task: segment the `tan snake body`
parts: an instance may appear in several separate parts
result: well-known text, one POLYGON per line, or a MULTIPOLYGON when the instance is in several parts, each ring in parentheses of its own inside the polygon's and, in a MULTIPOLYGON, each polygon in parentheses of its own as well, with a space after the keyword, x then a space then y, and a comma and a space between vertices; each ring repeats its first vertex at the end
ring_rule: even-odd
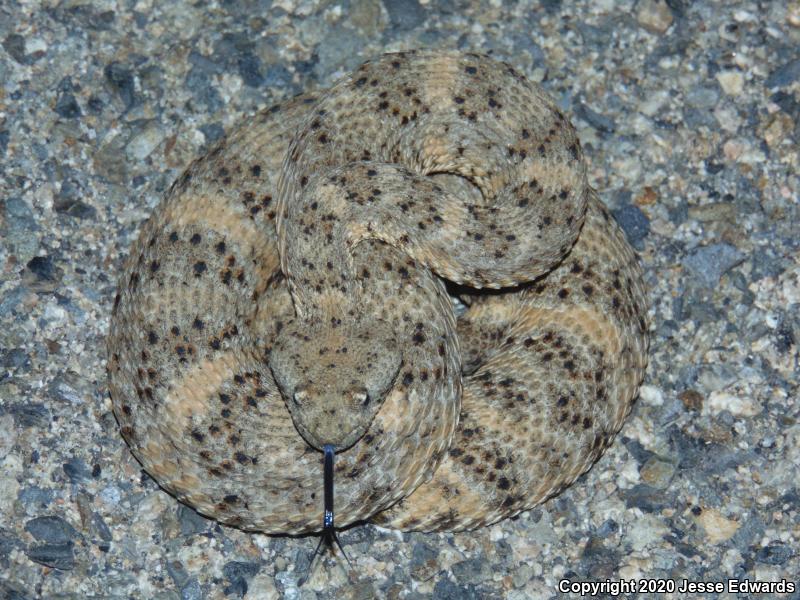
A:
POLYGON ((320 529, 322 510, 321 446, 336 446, 336 507, 339 526, 367 519, 398 529, 457 530, 478 527, 527 510, 566 487, 595 462, 623 424, 643 376, 648 350, 645 294, 638 259, 588 183, 576 132, 544 92, 510 67, 482 55, 432 51, 382 55, 320 94, 302 96, 257 114, 184 172, 144 226, 124 266, 108 339, 111 396, 123 435, 147 471, 165 488, 206 515, 243 529, 279 533, 305 533, 320 529), (468 307, 457 321, 443 277, 468 307))

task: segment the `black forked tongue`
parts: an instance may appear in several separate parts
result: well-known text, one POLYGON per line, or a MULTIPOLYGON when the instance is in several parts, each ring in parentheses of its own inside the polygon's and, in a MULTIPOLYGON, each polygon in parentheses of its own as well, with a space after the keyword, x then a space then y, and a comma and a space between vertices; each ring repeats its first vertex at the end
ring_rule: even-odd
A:
POLYGON ((333 445, 326 445, 323 447, 324 453, 324 479, 323 483, 324 493, 324 505, 323 530, 319 542, 312 558, 312 564, 319 553, 323 543, 328 547, 332 548, 334 544, 338 547, 348 564, 352 569, 352 564, 344 550, 337 535, 334 522, 334 463, 335 453, 333 445))

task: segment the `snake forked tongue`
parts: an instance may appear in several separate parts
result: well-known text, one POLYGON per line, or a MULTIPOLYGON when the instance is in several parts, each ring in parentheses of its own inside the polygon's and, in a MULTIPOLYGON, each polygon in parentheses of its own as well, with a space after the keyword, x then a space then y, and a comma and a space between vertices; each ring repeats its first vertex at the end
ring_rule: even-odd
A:
POLYGON ((324 506, 323 529, 323 534, 328 534, 332 533, 335 539, 334 514, 334 489, 333 472, 335 453, 333 445, 328 444, 324 446, 324 506))
POLYGON ((351 564, 349 558, 345 552, 336 533, 334 521, 334 465, 335 451, 334 446, 330 444, 326 444, 323 448, 324 454, 323 477, 324 504, 323 525, 322 535, 313 557, 316 557, 323 542, 330 546, 335 543, 348 563, 351 564))

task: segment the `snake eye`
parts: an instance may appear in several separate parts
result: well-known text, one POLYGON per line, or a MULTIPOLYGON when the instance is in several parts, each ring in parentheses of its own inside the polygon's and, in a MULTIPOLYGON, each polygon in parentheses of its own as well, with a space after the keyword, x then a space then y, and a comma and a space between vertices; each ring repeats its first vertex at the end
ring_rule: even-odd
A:
POLYGON ((363 407, 365 407, 369 405, 371 401, 370 395, 366 391, 354 393, 354 400, 363 407))
POLYGON ((308 393, 304 390, 298 390, 292 395, 292 399, 295 405, 300 406, 308 400, 308 393))

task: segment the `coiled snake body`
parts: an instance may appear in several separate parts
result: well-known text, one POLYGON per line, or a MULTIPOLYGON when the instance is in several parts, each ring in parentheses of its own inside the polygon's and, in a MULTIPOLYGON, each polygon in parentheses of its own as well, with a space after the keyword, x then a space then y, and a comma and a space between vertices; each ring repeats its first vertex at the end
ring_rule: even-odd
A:
POLYGON ((319 530, 322 516, 322 446, 336 447, 336 507, 339 526, 367 519, 398 529, 461 530, 488 524, 530 508, 564 488, 593 464, 621 428, 644 372, 647 350, 645 294, 637 258, 587 182, 580 144, 570 123, 541 90, 507 65, 477 54, 422 51, 386 55, 365 64, 322 94, 302 96, 259 113, 184 172, 144 226, 124 266, 108 338, 111 396, 122 433, 143 466, 162 486, 204 514, 243 529, 296 534, 319 530), (456 320, 449 292, 457 293, 468 309, 456 320))

